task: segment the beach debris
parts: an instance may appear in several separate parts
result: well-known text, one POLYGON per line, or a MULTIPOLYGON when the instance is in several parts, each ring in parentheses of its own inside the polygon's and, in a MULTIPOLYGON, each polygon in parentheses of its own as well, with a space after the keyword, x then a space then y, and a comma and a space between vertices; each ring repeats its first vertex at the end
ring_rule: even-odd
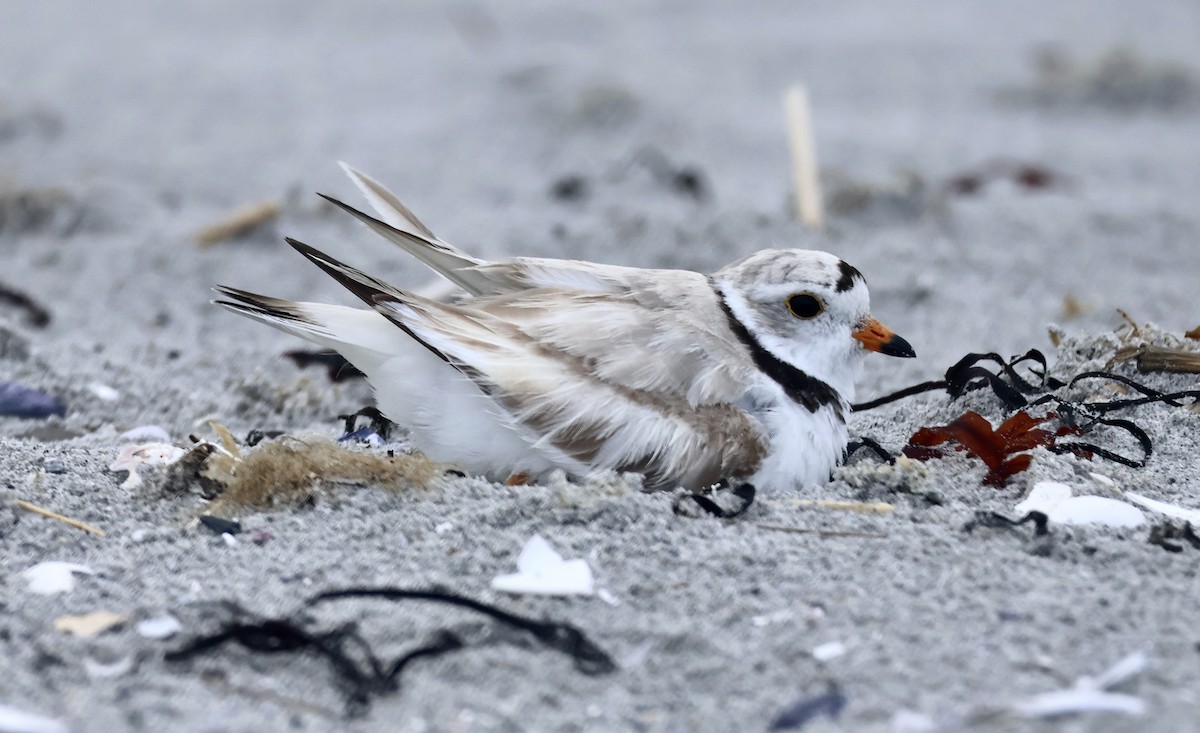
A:
POLYGON ((101 537, 105 536, 105 532, 89 524, 67 517, 63 515, 41 507, 24 500, 18 499, 11 501, 16 508, 51 519, 65 523, 76 528, 96 535, 101 537))
POLYGON ((60 593, 69 592, 75 588, 75 573, 92 575, 95 571, 84 565, 59 561, 44 561, 24 570, 21 574, 28 584, 31 592, 42 595, 51 595, 60 593))
POLYGON ((814 534, 823 539, 838 537, 870 538, 879 539, 887 538, 889 535, 885 533, 870 532, 849 530, 839 530, 819 529, 759 523, 754 526, 762 530, 782 532, 796 534, 814 534))
POLYGON ((947 425, 922 428, 912 435, 902 453, 909 458, 923 461, 947 455, 943 446, 950 442, 955 450, 964 451, 982 460, 989 469, 983 481, 985 485, 1003 487, 1010 477, 1028 468, 1033 456, 1026 452, 1040 446, 1051 447, 1057 437, 1067 434, 1078 434, 1079 429, 1064 427, 1055 432, 1036 428, 1049 418, 1035 418, 1023 411, 1017 411, 994 430, 988 420, 974 411, 968 411, 947 425))
POLYGON ((44 232, 66 237, 71 235, 86 223, 93 223, 94 214, 83 201, 67 191, 56 187, 44 187, 0 191, 0 233, 17 234, 44 232))
POLYGON ((1195 549, 1200 550, 1200 536, 1195 531, 1190 523, 1185 522, 1181 528, 1170 522, 1164 522, 1160 524, 1151 525, 1148 542, 1172 553, 1181 553, 1185 547, 1175 540, 1185 541, 1195 549))
POLYGON ((1115 527, 1135 527, 1146 523, 1146 518, 1140 510, 1126 502, 1099 496, 1073 496, 1071 487, 1063 483, 1044 481, 1035 484, 1026 498, 1013 508, 1017 513, 1026 514, 1032 511, 1038 511, 1046 514, 1050 522, 1069 525, 1098 524, 1115 527))
POLYGON ((169 433, 163 428, 157 425, 141 425, 130 429, 120 434, 117 438, 123 442, 151 442, 167 444, 171 444, 171 438, 169 433))
POLYGON ((109 467, 110 471, 118 472, 123 471, 128 472, 127 478, 121 483, 120 488, 132 490, 142 486, 143 480, 139 473, 140 468, 172 464, 178 461, 186 454, 184 450, 168 443, 148 443, 129 445, 120 449, 116 457, 109 467))
POLYGON ((797 84, 787 89, 783 100, 789 148, 791 156, 795 198, 795 210, 800 222, 814 230, 822 230, 824 221, 824 211, 815 150, 815 144, 808 93, 805 86, 797 84))
POLYGON ((218 497, 209 513, 221 514, 239 507, 264 507, 310 500, 331 484, 371 484, 390 488, 409 487, 429 487, 441 474, 440 467, 422 455, 352 449, 321 436, 303 439, 286 436, 262 443, 240 457, 234 457, 222 448, 207 442, 196 446, 198 464, 180 477, 181 481, 199 482, 201 490, 218 497))
POLYGON ((1151 344, 1140 344, 1121 347, 1109 362, 1110 367, 1115 364, 1134 360, 1138 369, 1141 373, 1154 373, 1158 372, 1200 374, 1200 352, 1193 350, 1163 347, 1151 344))
POLYGON ((1080 61, 1059 48, 1051 46, 1039 50, 1033 59, 1037 76, 1030 88, 1002 90, 1001 98, 1007 101, 1056 108, 1102 108, 1117 112, 1130 112, 1141 109, 1170 111, 1195 107, 1200 101, 1200 81, 1194 69, 1174 62, 1159 62, 1146 59, 1133 48, 1125 47, 1112 48, 1093 59, 1080 61))
POLYGON ((169 638, 182 630, 182 624, 175 616, 168 614, 158 616, 138 622, 135 626, 136 633, 141 637, 154 640, 160 640, 169 638))
POLYGON ((1018 519, 1013 519, 993 511, 980 510, 976 512, 975 516, 962 527, 963 531, 970 534, 978 527, 991 528, 1013 528, 1032 522, 1035 526, 1035 536, 1044 536, 1049 534, 1048 524, 1049 518, 1045 513, 1038 511, 1030 511, 1018 519))
POLYGON ((59 631, 70 634, 79 638, 88 639, 121 625, 129 620, 129 616, 125 614, 119 614, 106 611, 98 611, 82 615, 68 615, 57 618, 54 622, 54 627, 59 631))
POLYGON ((953 175, 946 180, 943 188, 949 196, 968 196, 980 194, 989 184, 996 182, 1006 182, 1021 190, 1028 191, 1040 191, 1050 189, 1060 189, 1069 187, 1071 181, 1068 177, 1041 164, 1014 160, 1000 159, 987 162, 977 167, 953 175))
POLYGON ((799 508, 814 508, 870 514, 887 514, 893 512, 895 508, 894 504, 883 502, 870 502, 839 500, 826 500, 796 499, 792 501, 792 505, 799 508))
POLYGON ((52 319, 50 311, 25 292, 16 289, 0 282, 0 304, 11 306, 18 309, 24 313, 26 325, 38 329, 47 327, 52 319))
POLYGON ((129 654, 107 662, 99 660, 92 656, 86 656, 83 660, 83 665, 85 672, 90 679, 111 679, 121 677, 132 671, 135 665, 135 655, 129 654))
POLYGON ((198 517, 198 522, 206 528, 218 535, 234 535, 238 534, 242 531, 242 527, 239 522, 215 516, 205 514, 198 517))
POLYGON ((194 241, 200 248, 208 248, 220 243, 247 236, 256 230, 278 219, 282 211, 281 203, 277 199, 273 199, 243 206, 232 211, 224 218, 202 229, 195 234, 194 241))
POLYGON ((269 531, 262 529, 254 529, 249 532, 248 537, 251 542, 257 546, 262 546, 274 539, 274 535, 269 531))
POLYGON ((66 462, 60 457, 47 457, 43 459, 43 469, 49 474, 61 474, 66 473, 67 469, 66 462))
POLYGON ((1038 694, 1012 704, 1011 709, 1016 716, 1026 718, 1053 718, 1065 715, 1085 713, 1121 713, 1131 715, 1142 715, 1147 707, 1141 698, 1127 694, 1110 692, 1111 688, 1118 686, 1142 672, 1148 664, 1148 657, 1143 652, 1135 652, 1123 658, 1096 677, 1082 676, 1069 688, 1038 694))
POLYGON ((1191 509, 1155 500, 1134 492, 1125 492, 1125 498, 1130 501, 1162 515, 1200 526, 1200 509, 1191 509))
POLYGON ((881 460, 891 465, 896 464, 896 458, 873 438, 863 436, 857 439, 849 441, 845 450, 843 464, 848 463, 849 459, 856 453, 861 450, 867 450, 874 454, 881 460))
POLYGON ((498 576, 492 580, 491 587, 495 590, 515 594, 565 596, 570 595, 592 596, 595 591, 594 577, 587 561, 583 559, 565 560, 541 535, 534 535, 527 542, 516 559, 518 573, 498 576))
POLYGON ((790 705, 778 714, 769 726, 768 731, 797 730, 815 718, 823 716, 831 720, 837 720, 848 701, 837 685, 831 682, 824 693, 813 696, 804 697, 790 705))
POLYGON ((847 647, 843 642, 837 641, 831 641, 813 648, 810 653, 816 661, 825 662, 845 655, 847 651, 847 647))
POLYGON ((1188 339, 1196 340, 1200 340, 1200 325, 1184 333, 1184 337, 1188 339))
POLYGON ((44 392, 12 382, 0 382, 0 416, 4 416, 31 419, 40 419, 55 416, 65 416, 67 408, 63 402, 44 392))
POLYGON ((120 398, 120 392, 111 386, 98 382, 93 382, 88 385, 88 390, 99 399, 105 402, 114 402, 120 398))
POLYGON ((310 366, 318 366, 325 369, 330 382, 337 383, 364 378, 364 374, 340 354, 334 351, 298 350, 284 352, 283 357, 293 362, 297 368, 306 368, 310 366))
POLYGON ((730 488, 723 482, 705 491, 689 492, 678 495, 673 501, 672 510, 678 516, 697 516, 686 508, 693 504, 709 515, 721 519, 731 519, 739 517, 746 513, 754 503, 757 491, 755 487, 748 483, 742 483, 730 488), (737 502, 732 506, 724 506, 727 498, 732 498, 737 502))
POLYGON ((308 651, 324 659, 329 665, 345 697, 347 716, 361 716, 368 711, 372 698, 395 692, 399 687, 399 678, 414 661, 469 648, 470 644, 457 632, 444 629, 435 634, 431 641, 392 660, 380 658, 355 624, 342 624, 329 631, 317 628, 310 612, 316 606, 347 599, 372 599, 391 602, 418 601, 439 603, 476 612, 503 626, 526 632, 544 646, 570 656, 578 672, 588 675, 601 675, 615 671, 616 665, 610 656, 576 627, 565 623, 535 619, 519 615, 490 604, 446 591, 378 587, 331 590, 309 597, 294 617, 271 618, 259 616, 232 602, 219 603, 220 613, 207 612, 206 620, 218 619, 219 627, 213 632, 197 636, 164 656, 168 662, 183 662, 229 643, 236 643, 248 650, 268 654, 308 651))
POLYGON ((1064 320, 1070 320, 1078 318, 1091 312, 1094 310, 1094 306, 1078 298, 1073 291, 1068 291, 1064 296, 1062 310, 1060 317, 1064 320))
POLYGON ((69 733, 69 727, 60 721, 46 716, 21 710, 12 706, 0 703, 0 733, 69 733))
POLYGON ((821 183, 827 193, 827 212, 840 217, 853 217, 872 222, 911 221, 919 218, 928 210, 931 202, 926 182, 918 173, 908 170, 896 171, 890 179, 882 182, 858 180, 841 170, 822 170, 821 183))

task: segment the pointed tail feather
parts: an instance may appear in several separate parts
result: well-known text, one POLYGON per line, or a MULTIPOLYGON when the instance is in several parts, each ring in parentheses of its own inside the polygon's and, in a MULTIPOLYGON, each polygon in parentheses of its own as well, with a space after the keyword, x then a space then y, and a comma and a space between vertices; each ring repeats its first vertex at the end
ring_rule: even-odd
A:
POLYGON ((361 192, 384 222, 400 230, 418 234, 429 240, 438 240, 433 232, 413 214, 414 213, 383 185, 344 162, 339 161, 339 165, 361 192))
POLYGON ((488 280, 473 269, 489 263, 472 256, 440 240, 428 238, 396 227, 325 194, 317 194, 353 216, 377 234, 408 252, 439 274, 473 295, 479 295, 489 290, 488 280))

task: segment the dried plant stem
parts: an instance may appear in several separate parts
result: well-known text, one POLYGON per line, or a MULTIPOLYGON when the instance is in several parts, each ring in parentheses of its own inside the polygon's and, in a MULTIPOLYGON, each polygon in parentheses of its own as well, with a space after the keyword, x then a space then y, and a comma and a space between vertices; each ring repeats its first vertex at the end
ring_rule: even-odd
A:
POLYGON ((89 524, 79 521, 40 507, 23 500, 17 499, 15 503, 17 507, 23 510, 65 523, 71 526, 84 531, 89 532, 101 537, 105 537, 105 532, 89 524))
POLYGON ((881 514, 891 513, 894 509, 894 505, 886 502, 867 502, 836 500, 794 500, 792 505, 804 508, 818 508, 836 510, 853 511, 862 513, 881 514))
POLYGON ((822 197, 818 175, 809 101, 806 88, 800 84, 790 88, 785 94, 784 103, 789 146, 791 152, 797 211, 800 221, 807 226, 818 230, 822 228, 824 219, 822 197))
POLYGON ((278 200, 269 200, 238 208, 224 219, 202 229, 195 236, 195 243, 202 248, 210 247, 225 241, 239 237, 260 226, 274 220, 280 216, 282 208, 278 200))

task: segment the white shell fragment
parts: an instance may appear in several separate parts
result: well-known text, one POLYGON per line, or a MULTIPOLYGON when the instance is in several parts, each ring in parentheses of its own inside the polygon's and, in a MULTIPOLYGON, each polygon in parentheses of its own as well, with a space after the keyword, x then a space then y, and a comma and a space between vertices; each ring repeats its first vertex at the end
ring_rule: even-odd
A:
POLYGON ((59 721, 39 714, 27 712, 8 705, 0 704, 0 732, 5 733, 67 733, 68 729, 66 725, 59 721))
POLYGON ((844 655, 847 651, 845 644, 839 641, 833 641, 818 646, 812 649, 811 654, 815 660, 823 662, 831 660, 844 655))
POLYGON ((94 382, 88 385, 88 389, 99 399, 106 402, 112 402, 117 400, 120 396, 119 391, 108 385, 98 382, 94 382))
POLYGON ((517 594, 546 595, 584 595, 589 596, 594 594, 594 578, 586 561, 582 559, 564 560, 545 539, 535 534, 526 544, 517 559, 518 573, 499 576, 492 581, 491 587, 495 590, 517 594))
POLYGON ((90 679, 102 679, 122 677, 133 670, 135 659, 131 654, 109 662, 101 662, 90 656, 83 659, 83 668, 90 679))
POLYGON ((1015 510, 1019 515, 1032 511, 1044 512, 1051 522, 1069 525, 1096 524, 1115 527, 1135 527, 1147 522, 1141 511, 1127 503, 1119 500, 1091 495, 1074 497, 1069 486, 1056 482, 1040 482, 1035 485, 1026 499, 1015 506, 1015 510))
POLYGON ((1127 499, 1148 509, 1172 518, 1182 520, 1200 526, 1200 509, 1190 509, 1159 501, 1131 492, 1126 492, 1125 495, 1127 499))
POLYGON ((71 563, 56 561, 47 561, 34 565, 21 573, 28 583, 30 591, 37 594, 49 595, 73 590, 75 584, 74 573, 94 574, 93 570, 87 566, 71 563))
POLYGON ((1109 692, 1108 688, 1118 685, 1140 673, 1148 664, 1148 657, 1143 652, 1136 652, 1123 658, 1096 677, 1080 677, 1071 688, 1039 694, 1013 704, 1012 712, 1021 717, 1034 718, 1055 717, 1068 714, 1114 712, 1141 716, 1145 711, 1145 701, 1133 695, 1109 692))
POLYGON ((108 468, 112 471, 128 471, 128 476, 120 487, 124 489, 136 489, 142 484, 142 480, 138 473, 140 467, 147 466, 163 465, 174 462, 187 452, 168 443, 146 443, 123 447, 108 468))
POLYGON ((169 614, 144 620, 136 624, 135 630, 138 635, 144 638, 158 640, 169 638, 183 629, 179 620, 169 614))
POLYGON ((85 639, 93 637, 117 626, 127 621, 129 617, 124 614, 119 614, 106 611, 98 611, 88 614, 63 616, 56 619, 54 625, 57 630, 85 639))

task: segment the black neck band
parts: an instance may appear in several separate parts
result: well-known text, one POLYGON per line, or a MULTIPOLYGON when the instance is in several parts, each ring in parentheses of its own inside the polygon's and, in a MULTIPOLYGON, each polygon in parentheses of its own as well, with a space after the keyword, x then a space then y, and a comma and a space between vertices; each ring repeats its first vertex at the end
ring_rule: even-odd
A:
POLYGON ((830 385, 779 359, 764 348, 735 316, 725 299, 723 293, 714 284, 714 289, 719 303, 726 316, 730 328, 748 350, 757 367, 781 386, 789 398, 809 411, 814 412, 825 405, 832 405, 837 415, 843 418, 843 399, 830 385))

